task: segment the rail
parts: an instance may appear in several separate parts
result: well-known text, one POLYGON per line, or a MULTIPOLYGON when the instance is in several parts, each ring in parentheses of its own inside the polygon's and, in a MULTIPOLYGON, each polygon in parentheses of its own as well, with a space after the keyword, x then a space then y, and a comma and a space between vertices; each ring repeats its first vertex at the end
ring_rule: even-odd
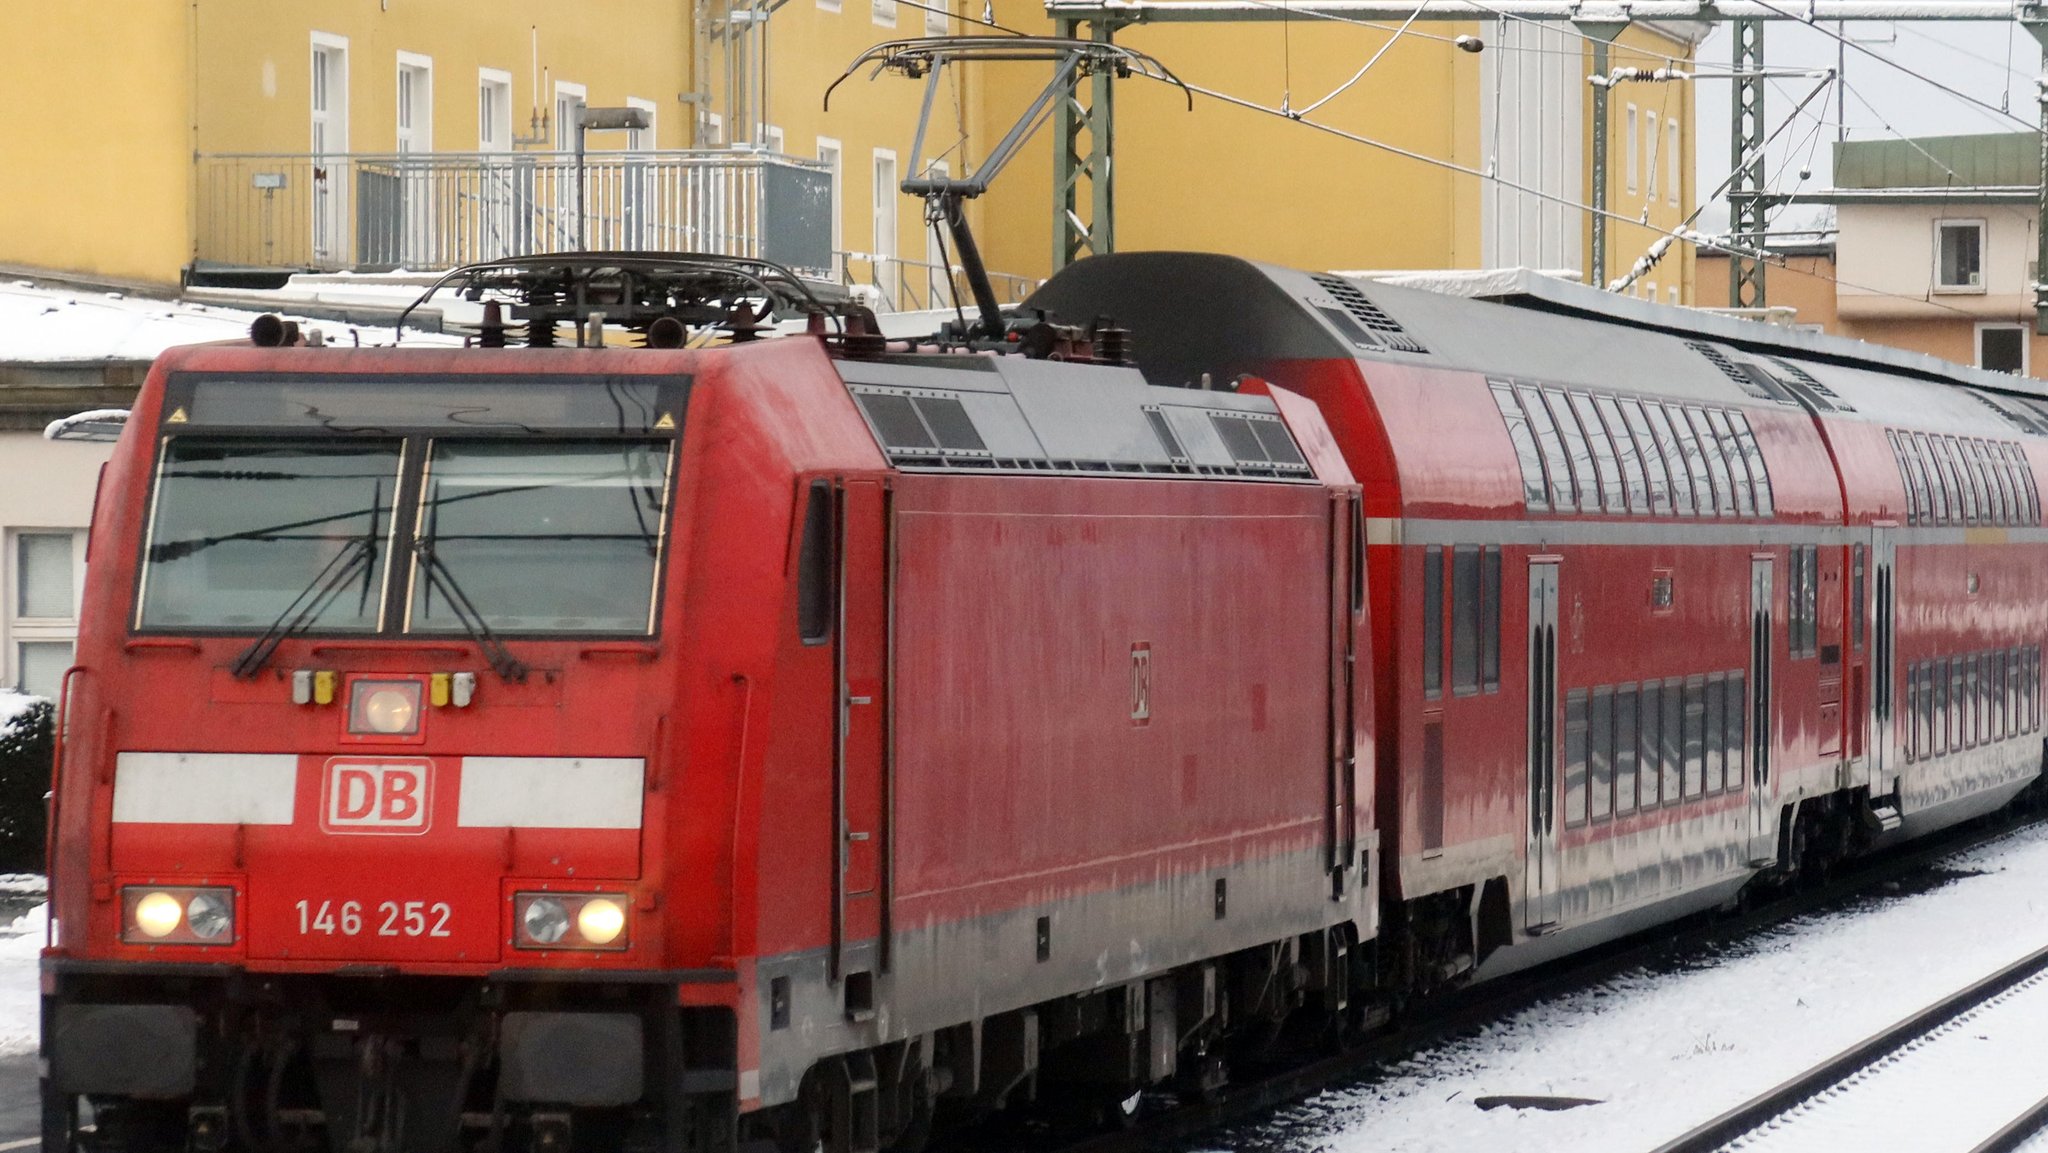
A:
POLYGON ((1711 1153, 1779 1118, 1808 1101, 1844 1083, 1960 1017, 2048 971, 2048 948, 2039 949, 1889 1026, 1712 1119, 1657 1147, 1652 1153, 1711 1153))

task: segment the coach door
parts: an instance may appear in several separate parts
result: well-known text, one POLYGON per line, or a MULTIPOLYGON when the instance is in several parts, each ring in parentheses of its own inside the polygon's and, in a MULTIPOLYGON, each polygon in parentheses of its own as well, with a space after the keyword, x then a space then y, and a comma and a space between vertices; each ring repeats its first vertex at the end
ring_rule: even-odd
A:
POLYGON ((1747 732, 1750 774, 1749 859, 1752 864, 1774 860, 1776 832, 1772 818, 1772 718, 1773 558, 1767 555, 1753 556, 1749 616, 1751 627, 1748 686, 1749 690, 1747 732))
POLYGON ((1558 705, 1557 674, 1557 631, 1559 592, 1559 566, 1556 560, 1532 561, 1530 568, 1528 628, 1528 815, 1525 866, 1524 926, 1531 934, 1555 927, 1561 916, 1557 814, 1557 729, 1558 705))
POLYGON ((1871 701, 1868 742, 1869 792, 1873 798, 1894 793, 1894 730, 1893 726, 1895 609, 1894 571, 1895 545, 1889 525, 1872 528, 1871 564, 1872 574, 1870 667, 1871 701))
POLYGON ((837 664, 838 699, 835 768, 835 847, 839 863, 835 876, 832 968, 835 979, 850 971, 868 970, 884 965, 886 940, 878 943, 874 961, 849 962, 850 946, 883 937, 887 878, 887 737, 888 581, 890 561, 887 494, 879 481, 847 480, 839 490, 840 553, 837 664))

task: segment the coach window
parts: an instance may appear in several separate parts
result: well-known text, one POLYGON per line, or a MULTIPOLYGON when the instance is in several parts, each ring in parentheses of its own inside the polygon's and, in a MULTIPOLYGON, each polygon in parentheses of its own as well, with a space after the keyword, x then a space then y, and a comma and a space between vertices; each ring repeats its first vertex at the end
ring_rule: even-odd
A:
POLYGON ((1910 466, 1906 452, 1900 441, 1899 432, 1887 428, 1886 437, 1894 455, 1907 507, 1907 520, 1909 524, 1919 524, 1923 516, 1924 492, 1918 484, 1910 466))
POLYGON ((1686 678, 1684 686, 1683 737, 1684 761, 1684 795, 1688 800, 1702 796, 1705 748, 1705 678, 1698 676, 1686 678))
POLYGON ((1648 489, 1641 458, 1632 435, 1614 398, 1599 395, 1593 399, 1617 453, 1623 483, 1627 496, 1628 511, 1640 515, 1650 512, 1648 489))
POLYGON ((1443 576, 1442 550, 1438 545, 1425 548, 1422 583, 1423 629, 1423 689, 1426 698, 1434 699, 1441 695, 1442 671, 1442 625, 1443 609, 1442 598, 1443 576))
POLYGON ((1743 459, 1747 465, 1754 491, 1757 516, 1768 517, 1774 515, 1774 503, 1772 487, 1763 455, 1744 414, 1737 412, 1728 415, 1743 459))
POLYGON ((1745 674, 1738 670, 1728 674, 1724 684, 1725 700, 1723 742, 1725 753, 1725 787, 1739 792, 1745 785, 1745 674))
MULTIPOLYGON (((1682 407, 1671 406, 1666 409, 1674 432, 1680 444, 1692 482, 1696 505, 1700 516, 1714 516, 1716 507, 1714 481, 1703 449, 1682 407)), ((1723 489, 1723 499, 1732 505, 1732 497, 1725 494, 1726 477, 1719 478, 1723 489)))
POLYGON ((1455 546, 1452 556, 1452 685, 1454 696, 1475 695, 1479 686, 1480 610, 1481 603, 1479 549, 1475 546, 1455 546))
POLYGON ((1705 689, 1704 738, 1705 755, 1703 792, 1710 794, 1721 791, 1725 783, 1725 752, 1722 741, 1725 724, 1724 689, 1725 677, 1717 673, 1707 677, 1705 689))
POLYGON ((1947 754, 1949 747, 1949 702, 1947 663, 1944 658, 1929 662, 1928 679, 1930 691, 1922 697, 1929 710, 1929 726, 1932 739, 1929 746, 1935 756, 1947 754))
POLYGON ((2023 447, 2018 444, 2004 445, 2005 452, 2012 461, 2014 470, 2024 491, 2024 509, 2023 522, 2030 525, 2038 525, 2041 521, 2041 510, 2031 466, 2023 447))
POLYGON ((1614 699, 1614 746, 1615 812, 1618 817, 1626 815, 1636 810, 1638 797, 1638 694, 1635 685, 1625 685, 1617 690, 1614 699))
POLYGON ((1587 758, 1587 691, 1580 689, 1568 692, 1565 709, 1565 818, 1568 826, 1585 824, 1587 818, 1586 762, 1587 758))
POLYGON ((1852 643, 1852 650, 1860 652, 1864 646, 1867 613, 1865 606, 1866 584, 1866 558, 1864 545, 1858 543, 1852 547, 1851 601, 1850 608, 1852 643))
POLYGON ((1480 628, 1480 677, 1482 690, 1490 693, 1498 691, 1500 683, 1500 623, 1502 592, 1502 549, 1498 546, 1487 546, 1481 553, 1480 628))
POLYGON ((1919 754, 1921 729, 1919 712, 1921 683, 1918 664, 1908 666, 1906 674, 1906 693, 1908 724, 1904 742, 1904 752, 1908 760, 1916 760, 1919 754))
POLYGON ((1589 715, 1589 771, 1588 804, 1590 821, 1605 821, 1611 814, 1613 801, 1613 763, 1615 744, 1613 721, 1613 689, 1606 687, 1593 690, 1589 715))
POLYGON ((1687 407, 1682 410, 1698 439, 1715 491, 1715 506, 1717 514, 1724 517, 1736 514, 1736 506, 1730 470, 1704 411, 1697 407, 1687 407))
POLYGON ((1932 449, 1924 433, 1908 433, 1909 456, 1918 462, 1920 470, 1927 478, 1929 491, 1928 524, 1946 524, 1949 520, 1949 487, 1947 479, 1938 465, 1932 449))
POLYGON ((1670 515, 1672 511, 1670 479, 1663 454, 1650 427, 1641 402, 1630 398, 1622 398, 1619 404, 1645 472, 1651 514, 1661 516, 1670 515))
POLYGON ((1725 412, 1718 409, 1706 411, 1707 419, 1730 471, 1737 515, 1753 516, 1757 513, 1752 490, 1752 479, 1749 475, 1746 461, 1725 412))
POLYGON ((1937 434, 1928 438, 1932 454, 1949 494, 1948 501, 1950 523, 1960 525, 1975 521, 1975 511, 1969 498, 1967 483, 1954 457, 1947 439, 1937 434))
POLYGON ((2003 740, 2009 735, 2008 723, 2009 719, 2008 708, 2006 652, 2002 650, 1995 650, 1987 654, 1989 734, 1992 739, 2003 740))
POLYGON ((1659 453, 1664 463, 1671 482, 1673 507, 1679 516, 1692 516, 1697 514, 1691 473, 1680 442, 1675 434, 1667 410, 1655 402, 1646 402, 1644 407, 1658 444, 1659 453))
POLYGON ((1994 491, 1998 509, 1999 523, 2006 525, 2018 524, 2020 501, 2010 472, 2006 467, 1997 445, 1977 440, 1972 447, 1981 469, 1987 479, 1987 483, 1994 491))
POLYGON ((1948 659, 1948 692, 1947 697, 1949 713, 1948 720, 1949 746, 1950 750, 1961 751, 1965 746, 1965 733, 1964 720, 1967 709, 1965 693, 1966 672, 1964 658, 1958 656, 1948 659))
POLYGON ((1819 582, 1818 545, 1803 546, 1804 560, 1800 593, 1802 600, 1801 613, 1804 629, 1803 656, 1813 657, 1817 652, 1818 596, 1819 582))
POLYGON ((1662 708, 1661 723, 1662 803, 1669 806, 1682 800, 1681 780, 1683 768, 1683 740, 1682 731, 1684 704, 1683 678, 1669 678, 1664 682, 1661 699, 1662 708))
POLYGON ((1928 471, 1928 463, 1909 434, 1899 433, 1900 453, 1905 463, 1909 487, 1913 495, 1914 523, 1925 525, 1933 523, 1935 515, 1934 491, 1937 479, 1928 471))
POLYGON ((832 534, 833 510, 832 488, 829 482, 820 480, 810 483, 805 507, 798 573, 799 636, 807 646, 825 643, 830 640, 834 595, 832 534))
POLYGON ((1538 390, 1524 385, 1516 390, 1543 454, 1549 478, 1552 511, 1571 512, 1576 508, 1577 501, 1573 477, 1562 440, 1555 424, 1538 390))
POLYGON ((1491 382, 1490 388, 1515 451, 1523 480, 1525 505, 1532 511, 1547 511, 1550 505, 1544 468, 1534 433, 1510 386, 1491 382))
POLYGON ((1565 394, 1559 390, 1545 389, 1543 394, 1568 449, 1578 490, 1578 509, 1582 512, 1600 512, 1601 484, 1595 472, 1590 444, 1565 394))
POLYGON ((1640 806, 1644 809, 1655 808, 1660 802, 1660 750, 1661 688, 1657 683, 1646 683, 1640 691, 1640 705, 1637 711, 1639 726, 1638 753, 1640 806))
POLYGON ((1603 507, 1606 512, 1619 514, 1628 511, 1615 447, 1598 414, 1592 396, 1575 391, 1569 395, 1575 413, 1579 418, 1590 446, 1599 480, 1603 507))
POLYGON ((1804 547, 1795 545, 1788 549, 1787 613, 1788 656, 1795 658, 1806 655, 1806 622, 1804 618, 1805 603, 1804 589, 1807 576, 1807 554, 1804 547))
POLYGON ((1981 524, 1990 520, 1992 512, 1991 505, 1980 474, 1972 466, 1966 442, 1954 437, 1943 437, 1944 442, 1963 484, 1966 510, 1970 523, 1981 524))

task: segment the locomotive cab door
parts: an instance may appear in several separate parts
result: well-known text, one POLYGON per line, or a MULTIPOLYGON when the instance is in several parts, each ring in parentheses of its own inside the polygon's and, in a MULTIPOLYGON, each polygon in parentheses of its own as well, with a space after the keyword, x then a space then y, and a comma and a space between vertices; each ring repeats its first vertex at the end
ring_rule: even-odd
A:
POLYGON ((839 530, 839 609, 836 640, 837 692, 834 787, 836 818, 833 831, 838 868, 834 871, 832 977, 886 968, 888 859, 888 739, 889 579, 892 560, 888 537, 888 494, 877 480, 843 481, 837 494, 839 530), (872 952, 860 947, 875 940, 872 952))
POLYGON ((1557 822, 1558 745, 1557 631, 1559 596, 1559 563, 1555 558, 1532 561, 1529 571, 1528 654, 1528 772, 1524 907, 1523 925, 1532 935, 1554 929, 1561 918, 1560 858, 1557 822))
POLYGON ((1773 817, 1771 760, 1772 734, 1773 556, 1754 555, 1751 580, 1748 726, 1750 779, 1749 850, 1747 856, 1752 865, 1768 864, 1775 860, 1777 833, 1773 817))

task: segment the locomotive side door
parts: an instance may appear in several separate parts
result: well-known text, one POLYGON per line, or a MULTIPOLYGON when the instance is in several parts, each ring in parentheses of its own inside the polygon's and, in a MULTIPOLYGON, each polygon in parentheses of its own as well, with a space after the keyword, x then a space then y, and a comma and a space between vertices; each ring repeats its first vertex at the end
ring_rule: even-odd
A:
POLYGON ((887 715, 890 549, 888 537, 889 498, 882 484, 873 480, 847 480, 838 488, 839 606, 837 645, 837 692, 834 790, 836 810, 832 974, 836 980, 852 970, 886 967, 886 939, 878 941, 873 962, 849 963, 853 945, 883 937, 886 927, 888 738, 887 715))
POLYGON ((1556 818, 1558 761, 1557 722, 1559 701, 1557 683, 1557 632, 1559 593, 1559 562, 1554 558, 1531 561, 1529 575, 1528 652, 1528 776, 1524 908, 1524 928, 1535 934, 1555 927, 1561 917, 1560 859, 1556 818))
POLYGON ((1895 547, 1890 526, 1873 526, 1870 554, 1872 573, 1870 670, 1871 696, 1868 749, 1869 793, 1874 798, 1895 793, 1893 747, 1895 732, 1892 722, 1894 699, 1895 580, 1894 575, 1895 547))
POLYGON ((1777 832, 1773 818, 1771 756, 1773 743, 1772 718, 1773 556, 1753 555, 1750 610, 1751 629, 1748 685, 1750 793, 1749 861, 1753 864, 1768 863, 1775 859, 1777 832))

